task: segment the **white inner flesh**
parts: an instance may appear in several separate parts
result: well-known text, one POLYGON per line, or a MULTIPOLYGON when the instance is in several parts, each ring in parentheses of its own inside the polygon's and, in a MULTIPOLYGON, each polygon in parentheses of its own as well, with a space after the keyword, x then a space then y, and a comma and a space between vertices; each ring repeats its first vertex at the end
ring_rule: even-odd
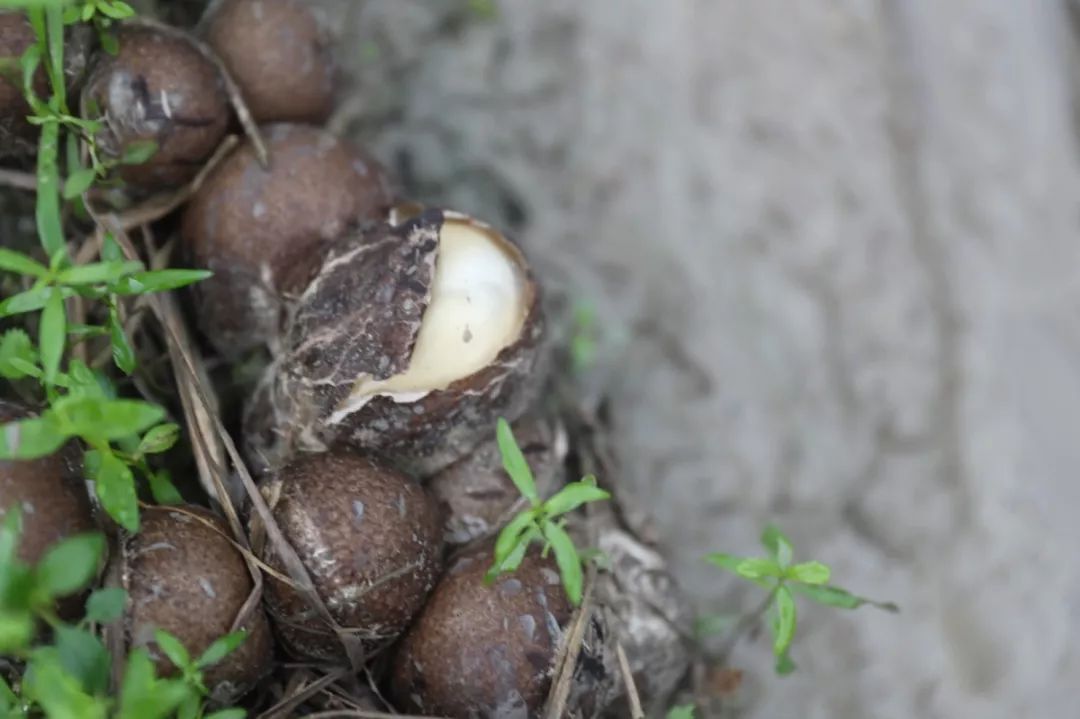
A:
POLYGON ((439 390, 488 366, 500 352, 520 337, 526 316, 525 284, 521 269, 500 243, 486 232, 463 221, 447 220, 441 231, 430 302, 423 318, 408 370, 383 381, 361 380, 354 389, 347 411, 354 411, 374 395, 390 395, 399 401, 413 401, 434 390, 439 390))

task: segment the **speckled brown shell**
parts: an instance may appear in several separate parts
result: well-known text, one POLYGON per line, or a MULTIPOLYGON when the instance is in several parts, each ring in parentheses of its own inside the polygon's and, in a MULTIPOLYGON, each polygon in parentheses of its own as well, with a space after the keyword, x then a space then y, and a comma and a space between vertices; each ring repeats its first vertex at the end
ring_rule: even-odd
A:
POLYGON ((202 24, 207 44, 218 54, 237 84, 254 119, 259 123, 278 122, 307 122, 319 124, 325 121, 333 110, 335 90, 335 66, 329 37, 310 4, 298 0, 220 0, 211 5, 202 24))
POLYGON ((519 569, 488 586, 482 580, 492 558, 492 546, 487 542, 453 562, 393 658, 391 690, 399 708, 423 714, 450 717, 522 717, 534 715, 543 704, 550 687, 554 661, 572 610, 553 562, 539 557, 539 547, 530 550, 519 569))
MULTIPOLYGON (((81 454, 76 446, 70 445, 60 451, 40 459, 29 461, 0 460, 0 516, 15 505, 21 506, 23 527, 18 554, 21 560, 35 564, 54 543, 73 535, 97 530, 94 520, 86 486, 82 476, 81 454)), ((28 418, 32 415, 27 409, 9 402, 0 401, 0 424, 28 418)))
POLYGON ((297 450, 316 452, 338 443, 380 453, 415 476, 427 477, 464 456, 493 433, 499 415, 514 422, 533 402, 543 381, 547 362, 542 346, 544 327, 539 290, 519 249, 486 225, 454 213, 430 209, 397 225, 381 225, 337 243, 299 301, 287 331, 285 350, 265 399, 273 411, 268 415, 247 415, 248 444, 273 464, 297 450), (386 379, 407 369, 429 299, 441 229, 446 218, 469 221, 504 241, 528 276, 527 314, 521 336, 484 369, 413 401, 401 401, 376 395, 361 408, 338 418, 335 414, 360 378, 386 379))
MULTIPOLYGON (((128 646, 149 646, 159 672, 172 672, 171 664, 153 641, 154 629, 163 629, 177 637, 193 657, 197 657, 215 640, 232 630, 233 623, 252 590, 253 583, 243 558, 227 538, 228 531, 224 523, 208 510, 193 505, 180 508, 154 507, 143 509, 139 534, 125 538, 120 559, 123 586, 129 594, 124 620, 128 646), (217 531, 199 519, 213 524, 217 531)), ((243 628, 249 633, 246 640, 221 662, 205 670, 205 680, 214 700, 228 702, 247 691, 270 670, 273 650, 272 639, 267 619, 260 607, 243 628)))
MULTIPOLYGON (((0 158, 7 156, 32 152, 37 129, 25 119, 31 110, 23 95, 21 70, 17 66, 11 75, 0 72, 0 158)), ((0 58, 17 61, 29 46, 36 42, 35 34, 24 13, 20 11, 0 11, 0 58)), ((40 68, 35 77, 35 92, 40 97, 47 97, 47 78, 40 68)))
POLYGON ((380 218, 393 197, 389 182, 381 166, 365 153, 321 129, 304 125, 279 124, 266 127, 264 137, 273 162, 270 170, 261 167, 249 143, 232 154, 210 175, 190 203, 183 217, 182 238, 193 265, 214 271, 214 277, 195 286, 199 325, 221 354, 232 357, 263 343, 276 343, 283 312, 283 295, 300 293, 316 269, 327 246, 350 227, 380 218))
MULTIPOLYGON (((372 651, 392 641, 405 629, 434 586, 442 566, 441 523, 436 504, 417 482, 374 459, 344 452, 303 456, 283 469, 265 490, 277 524, 304 564, 317 590, 337 624, 369 643, 372 651)), ((345 652, 336 636, 298 592, 268 576, 267 604, 284 644, 296 656, 317 659, 341 659, 345 652)), ((269 543, 263 558, 279 570, 283 566, 269 543)))
MULTIPOLYGON (((512 511, 521 499, 521 494, 503 468, 501 454, 493 435, 469 454, 433 476, 427 486, 442 508, 444 519, 444 536, 448 544, 461 545, 493 534, 511 518, 512 511)), ((542 497, 550 496, 564 481, 563 463, 567 452, 565 431, 554 419, 530 415, 516 422, 512 427, 516 440, 532 470, 538 491, 542 497)))
POLYGON ((119 176, 136 190, 153 190, 176 187, 192 179, 224 137, 230 114, 224 83, 215 64, 201 53, 191 40, 178 31, 129 24, 120 27, 116 33, 120 49, 115 57, 101 50, 96 56, 82 95, 83 114, 91 116, 95 104, 104 115, 106 126, 98 138, 101 147, 107 156, 118 159, 133 142, 155 141, 158 151, 142 165, 122 165, 116 170, 119 176))

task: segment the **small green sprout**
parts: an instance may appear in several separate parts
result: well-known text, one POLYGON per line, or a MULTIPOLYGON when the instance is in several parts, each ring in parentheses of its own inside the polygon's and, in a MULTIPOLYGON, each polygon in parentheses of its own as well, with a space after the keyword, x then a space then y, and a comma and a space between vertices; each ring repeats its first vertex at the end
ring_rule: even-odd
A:
POLYGON ((581 604, 583 588, 582 557, 565 528, 565 519, 558 519, 586 503, 610 499, 610 493, 597 487, 595 477, 590 475, 577 482, 569 483, 547 501, 542 500, 538 493, 532 472, 514 437, 509 424, 504 418, 499 418, 497 428, 497 440, 505 470, 530 506, 514 517, 500 533, 496 542, 494 562, 484 578, 490 584, 500 574, 513 571, 519 567, 529 545, 535 541, 543 543, 543 554, 553 550, 568 597, 575 606, 581 604))
POLYGON ((781 675, 790 674, 796 667, 788 654, 795 634, 797 622, 795 595, 798 594, 823 605, 846 609, 855 609, 866 604, 891 612, 899 611, 895 604, 875 601, 857 596, 830 583, 831 571, 827 565, 816 561, 794 563, 794 551, 792 543, 777 527, 769 525, 763 532, 761 541, 769 556, 763 558, 738 556, 722 553, 714 553, 704 557, 709 563, 733 573, 765 589, 768 593, 763 609, 770 614, 769 626, 773 637, 773 650, 776 657, 776 672, 781 675))
POLYGON ((692 705, 681 705, 671 708, 666 715, 666 719, 694 719, 695 715, 695 707, 692 705))

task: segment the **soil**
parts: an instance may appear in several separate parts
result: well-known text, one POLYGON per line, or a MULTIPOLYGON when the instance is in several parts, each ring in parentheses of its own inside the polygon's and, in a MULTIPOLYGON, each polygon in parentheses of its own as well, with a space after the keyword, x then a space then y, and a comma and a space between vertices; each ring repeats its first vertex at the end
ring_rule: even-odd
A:
POLYGON ((904 614, 804 612, 794 653, 800 671, 784 681, 773 678, 765 640, 740 644, 732 662, 746 674, 731 711, 742 717, 843 719, 1068 714, 1067 678, 1080 670, 1080 567, 1057 557, 1080 537, 1071 509, 1080 504, 1079 374, 1076 188, 1080 174, 1074 130, 1072 43, 1064 3, 784 0, 626 0, 620 3, 435 0, 322 2, 342 35, 343 62, 351 78, 348 130, 402 177, 413 195, 476 214, 519 233, 549 280, 597 308, 606 334, 596 363, 611 386, 625 470, 699 608, 727 612, 754 604, 754 597, 698 561, 706 550, 755 551, 755 536, 769 519, 789 529, 801 554, 831 562, 838 584, 900 603, 904 614))

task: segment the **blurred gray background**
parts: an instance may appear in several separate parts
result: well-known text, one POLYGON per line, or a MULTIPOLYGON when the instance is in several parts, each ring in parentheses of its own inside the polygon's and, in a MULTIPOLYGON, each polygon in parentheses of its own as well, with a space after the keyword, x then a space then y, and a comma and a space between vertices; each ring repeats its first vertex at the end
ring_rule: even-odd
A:
POLYGON ((651 511, 683 583, 702 611, 735 611, 754 602, 734 581, 698 561, 707 550, 755 552, 757 533, 768 520, 787 528, 802 555, 831 562, 837 582, 857 592, 899 602, 903 615, 806 609, 793 654, 801 669, 789 679, 774 678, 766 642, 741 643, 732 660, 747 676, 734 704, 745 718, 1074 717, 1080 685, 1080 482, 1080 221, 1075 38, 1069 7, 1061 0, 328 0, 353 88, 344 127, 404 177, 410 191, 493 220, 519 234, 548 278, 599 309, 608 337, 601 360, 611 371, 625 479, 651 511))

